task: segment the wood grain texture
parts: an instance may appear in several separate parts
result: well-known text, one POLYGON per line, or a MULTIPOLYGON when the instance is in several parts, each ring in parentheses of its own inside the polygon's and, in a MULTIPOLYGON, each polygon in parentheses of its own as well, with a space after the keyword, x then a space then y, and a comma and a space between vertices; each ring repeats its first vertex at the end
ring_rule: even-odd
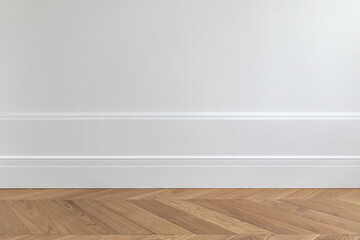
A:
POLYGON ((0 189, 0 240, 15 239, 28 240, 35 239, 86 240, 124 240, 241 240, 328 240, 339 239, 360 240, 360 189, 87 189, 0 189))

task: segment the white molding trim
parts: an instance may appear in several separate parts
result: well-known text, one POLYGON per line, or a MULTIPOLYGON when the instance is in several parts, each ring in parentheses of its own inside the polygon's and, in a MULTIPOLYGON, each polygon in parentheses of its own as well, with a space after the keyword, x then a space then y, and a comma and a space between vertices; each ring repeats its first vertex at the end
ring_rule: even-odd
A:
POLYGON ((324 156, 314 157, 300 157, 296 156, 286 157, 245 157, 241 156, 235 157, 178 156, 174 157, 168 156, 159 157, 151 156, 134 156, 130 157, 102 156, 13 156, 9 157, 1 157, 0 164, 0 188, 7 188, 212 188, 272 188, 290 188, 294 187, 309 188, 360 188, 360 157, 328 157, 324 156))
POLYGON ((110 155, 94 156, 82 156, 78 155, 70 156, 45 156, 41 155, 37 156, 0 156, 0 162, 9 160, 14 161, 14 160, 21 161, 36 160, 43 161, 54 160, 58 160, 65 161, 63 160, 82 161, 88 161, 92 160, 99 161, 110 161, 114 160, 121 161, 128 160, 135 161, 133 160, 146 161, 153 160, 162 161, 173 160, 188 161, 237 161, 235 162, 244 161, 249 161, 254 162, 254 160, 261 161, 295 161, 317 161, 321 162, 325 160, 328 161, 342 161, 349 160, 360 161, 360 156, 326 156, 322 155, 316 156, 310 156, 306 155, 302 156, 239 156, 232 156, 228 155, 224 156, 216 156, 194 155, 172 155, 174 156, 166 155, 159 155, 155 156, 153 155, 119 156, 110 155))
POLYGON ((88 119, 89 115, 83 115, 84 118, 75 118, 75 122, 62 114, 50 120, 47 120, 50 115, 40 115, 29 120, 21 115, 9 120, 0 121, 0 156, 86 156, 116 156, 153 156, 157 158, 164 156, 176 157, 189 156, 205 156, 202 158, 212 158, 238 156, 276 156, 297 156, 304 157, 322 156, 327 159, 334 156, 360 156, 360 150, 356 143, 360 141, 360 122, 355 115, 342 115, 344 119, 324 114, 322 118, 310 117, 304 119, 296 120, 298 116, 276 119, 264 117, 252 119, 241 117, 235 119, 223 117, 211 120, 209 115, 197 119, 187 118, 166 118, 170 115, 157 118, 147 117, 143 115, 136 120, 131 119, 129 114, 124 118, 109 120, 98 117, 88 119))
POLYGON ((241 188, 257 187, 262 188, 289 188, 293 187, 306 188, 326 187, 333 188, 360 188, 360 150, 356 144, 360 139, 360 120, 360 113, 196 113, 174 112, 167 113, 151 112, 137 113, 0 113, 0 168, 0 188, 241 188))
POLYGON ((149 167, 154 166, 167 166, 171 167, 182 166, 219 167, 229 167, 233 166, 237 167, 280 166, 306 166, 316 167, 326 166, 347 167, 351 166, 356 167, 360 167, 360 156, 0 156, 0 167, 17 167, 21 166, 30 167, 35 167, 39 166, 46 167, 61 167, 65 166, 84 167, 130 167, 145 166, 149 167))
POLYGON ((0 120, 213 120, 261 120, 360 120, 360 112, 91 112, 57 113, 18 113, 0 113, 0 120))

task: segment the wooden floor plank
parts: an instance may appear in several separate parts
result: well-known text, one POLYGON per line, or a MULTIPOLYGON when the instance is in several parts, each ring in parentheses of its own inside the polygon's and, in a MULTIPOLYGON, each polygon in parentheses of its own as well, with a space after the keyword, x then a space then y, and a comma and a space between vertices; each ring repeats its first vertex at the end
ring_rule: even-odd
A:
POLYGON ((343 215, 339 211, 338 214, 334 214, 334 212, 328 209, 331 209, 331 207, 311 201, 307 200, 302 201, 296 200, 282 200, 282 201, 302 207, 302 208, 311 209, 312 209, 313 211, 320 212, 324 214, 327 214, 322 218, 328 221, 333 221, 333 225, 337 226, 337 227, 352 231, 356 233, 356 232, 360 231, 360 222, 349 220, 348 218, 344 217, 340 217, 337 215, 343 215))
POLYGON ((0 200, 39 200, 50 199, 73 199, 79 196, 85 195, 90 193, 94 191, 103 191, 99 189, 98 190, 90 189, 17 189, 0 189, 0 200))
MULTIPOLYGON (((343 200, 330 200, 323 199, 319 200, 315 200, 315 201, 326 204, 330 205, 331 207, 335 207, 334 206, 338 209, 341 209, 341 211, 350 212, 355 215, 358 216, 360 215, 360 205, 358 204, 357 204, 343 200)), ((343 216, 347 218, 349 217, 347 216, 343 216)))
POLYGON ((277 220, 286 223, 290 224, 311 232, 320 234, 323 233, 332 233, 334 234, 338 232, 337 230, 326 224, 294 214, 290 213, 287 211, 282 210, 268 206, 267 205, 255 202, 245 199, 239 199, 237 200, 227 200, 223 202, 245 209, 277 220))
POLYGON ((149 230, 154 233, 158 235, 191 235, 191 232, 179 226, 145 210, 125 200, 118 201, 103 201, 102 203, 111 209, 121 214, 127 218, 149 230))
POLYGON ((318 211, 297 205, 291 202, 286 202, 282 200, 278 201, 263 201, 267 204, 269 204, 274 207, 294 214, 320 222, 327 224, 333 227, 335 232, 342 234, 348 234, 355 233, 359 232, 359 227, 358 223, 344 219, 331 215, 318 211))
POLYGON ((273 239, 276 235, 260 235, 256 234, 258 235, 239 235, 231 236, 227 239, 225 240, 269 240, 273 239))
POLYGON ((247 199, 255 200, 270 199, 279 199, 283 197, 287 196, 292 193, 296 191, 296 189, 267 189, 267 190, 251 196, 247 197, 247 199))
POLYGON ((161 217, 182 227, 190 231, 195 234, 235 234, 228 230, 197 217, 184 212, 155 200, 130 200, 131 202, 140 207, 161 217))
POLYGON ((9 207, 16 215, 22 222, 30 232, 32 234, 71 234, 71 232, 64 227, 56 218, 49 216, 48 211, 36 201, 24 200, 15 200, 13 201, 6 201, 9 207))
POLYGON ((9 207, 5 201, 0 200, 0 235, 12 234, 17 235, 23 235, 30 234, 29 230, 24 225, 15 214, 9 207))
POLYGON ((360 238, 360 236, 358 235, 321 235, 317 237, 316 240, 359 240, 360 238))
POLYGON ((102 235, 111 234, 111 231, 104 227, 99 224, 89 217, 86 213, 81 211, 75 207, 67 201, 63 200, 50 201, 42 200, 37 203, 43 207, 47 209, 47 213, 53 218, 55 218, 68 230, 73 234, 84 235, 92 235, 90 234, 102 235))
POLYGON ((360 240, 360 235, 307 235, 303 234, 301 235, 150 235, 152 236, 146 235, 0 235, 0 240, 360 240))
POLYGON ((153 234, 153 233, 121 215, 98 202, 86 200, 74 200, 68 202, 71 204, 77 209, 81 211, 86 213, 90 218, 95 220, 96 222, 112 232, 113 234, 136 235, 140 235, 153 234))
POLYGON ((150 236, 144 239, 147 240, 187 240, 191 238, 193 236, 181 235, 153 235, 155 236, 150 236))
POLYGON ((193 197, 193 199, 240 199, 247 198, 260 193, 267 191, 269 189, 210 189, 212 190, 207 193, 206 193, 193 197))
POLYGON ((333 200, 340 199, 347 196, 353 192, 353 189, 331 189, 331 191, 330 191, 327 189, 318 189, 317 193, 310 197, 310 199, 331 199, 333 200))
POLYGON ((143 196, 149 194, 155 194, 153 193, 159 191, 159 189, 125 189, 122 191, 118 191, 118 189, 116 189, 113 193, 113 194, 101 196, 97 197, 96 200, 123 200, 135 198, 135 199, 141 196, 143 196))
POLYGON ((318 237, 320 236, 317 234, 313 234, 311 235, 281 235, 275 236, 270 240, 314 240, 318 237))
POLYGON ((316 221, 318 223, 322 223, 326 224, 330 228, 329 233, 342 234, 349 234, 354 233, 354 231, 348 230, 338 227, 338 222, 340 219, 335 217, 335 218, 327 214, 320 212, 311 209, 303 208, 294 204, 292 204, 277 200, 267 200, 269 199, 261 201, 263 204, 271 207, 275 209, 277 209, 309 219, 316 221))
POLYGON ((360 206, 342 201, 339 200, 315 199, 313 200, 309 201, 313 203, 312 209, 314 209, 336 216, 355 221, 356 222, 360 222, 360 206))
POLYGON ((0 234, 0 240, 143 240, 147 239, 150 235, 5 235, 1 236, 0 234))
POLYGON ((222 213, 227 215, 238 219, 267 230, 274 233, 283 234, 309 233, 311 232, 288 224, 283 222, 280 222, 274 219, 240 208, 225 203, 221 201, 213 200, 191 200, 200 205, 222 213))
POLYGON ((164 189, 166 190, 162 190, 162 192, 152 196, 148 196, 138 197, 140 196, 129 198, 130 199, 192 199, 205 194, 212 192, 212 189, 164 189))
POLYGON ((231 236, 233 235, 195 235, 191 237, 190 236, 189 240, 227 240, 231 239, 231 236))
POLYGON ((166 204, 193 215, 203 219, 206 219, 207 221, 220 226, 232 232, 240 234, 269 234, 270 232, 266 230, 261 228, 239 220, 220 213, 203 207, 199 205, 183 200, 165 199, 167 200, 159 200, 166 204))
POLYGON ((209 240, 326 240, 341 239, 360 240, 360 189, 0 189, 0 240, 48 240, 99 240, 209 240))

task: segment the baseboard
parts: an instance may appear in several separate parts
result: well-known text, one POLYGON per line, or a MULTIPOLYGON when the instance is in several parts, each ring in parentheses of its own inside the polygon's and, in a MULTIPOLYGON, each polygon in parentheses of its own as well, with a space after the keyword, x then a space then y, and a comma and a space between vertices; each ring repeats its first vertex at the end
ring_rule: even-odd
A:
POLYGON ((357 144, 360 140, 360 113, 354 113, 186 113, 161 113, 148 113, 16 113, 0 114, 0 156, 127 156, 360 156, 360 149, 357 144))
POLYGON ((5 188, 82 188, 114 187, 121 188, 154 188, 177 187, 183 188, 218 187, 276 187, 280 188, 297 187, 344 187, 348 188, 360 187, 360 147, 360 113, 354 113, 35 113, 2 113, 0 117, 0 187, 5 188))
POLYGON ((36 156, 14 157, 2 157, 0 161, 0 188, 7 188, 360 188, 360 157, 330 157, 326 156, 318 157, 219 157, 197 156, 168 157, 140 156, 134 157, 118 156, 107 157, 71 156, 36 156))

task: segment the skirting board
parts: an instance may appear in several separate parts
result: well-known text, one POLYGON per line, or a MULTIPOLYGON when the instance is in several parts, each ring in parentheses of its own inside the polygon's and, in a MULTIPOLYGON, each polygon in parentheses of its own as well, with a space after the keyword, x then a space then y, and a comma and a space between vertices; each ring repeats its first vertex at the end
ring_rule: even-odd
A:
POLYGON ((360 187, 360 113, 354 113, 41 113, 35 114, 0 114, 0 188, 7 188, 233 188, 237 187, 286 188, 296 187, 305 188, 319 187, 342 188, 351 188, 360 187))
POLYGON ((345 157, 341 158, 323 157, 305 158, 283 157, 225 157, 221 158, 207 157, 118 157, 39 157, 34 156, 30 157, 8 157, 0 161, 0 188, 360 188, 360 157, 345 157))
POLYGON ((14 114, 0 114, 0 156, 46 156, 214 156, 360 156, 360 114, 356 113, 245 113, 102 113, 84 114, 78 113, 14 114))

